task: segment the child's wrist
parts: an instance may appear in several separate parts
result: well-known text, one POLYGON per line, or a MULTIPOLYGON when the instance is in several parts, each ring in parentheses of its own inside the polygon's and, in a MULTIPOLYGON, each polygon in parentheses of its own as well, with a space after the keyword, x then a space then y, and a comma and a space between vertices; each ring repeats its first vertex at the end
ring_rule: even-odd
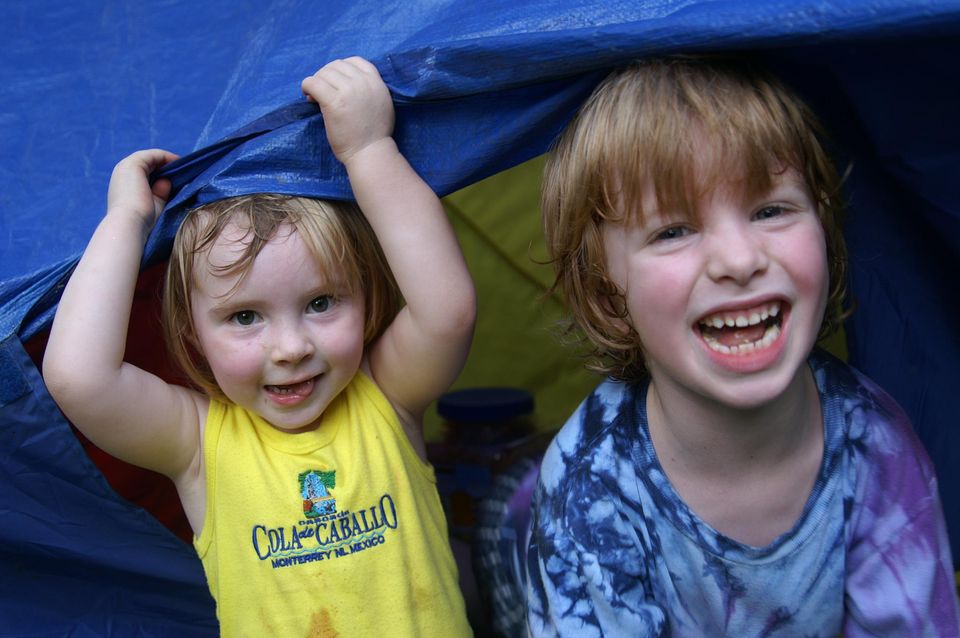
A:
POLYGON ((143 214, 123 205, 114 205, 108 207, 104 217, 104 223, 105 223, 120 230, 124 229, 141 234, 145 240, 155 223, 153 213, 143 214))
POLYGON ((378 161, 382 158, 399 154, 399 150, 392 136, 388 135, 372 141, 345 155, 340 161, 350 170, 354 166, 373 161, 378 161))

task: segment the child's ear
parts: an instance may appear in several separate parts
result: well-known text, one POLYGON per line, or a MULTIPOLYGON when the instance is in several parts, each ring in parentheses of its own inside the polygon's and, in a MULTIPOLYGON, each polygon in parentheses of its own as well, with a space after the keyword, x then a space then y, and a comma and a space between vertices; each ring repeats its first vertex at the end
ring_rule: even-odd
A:
POLYGON ((617 332, 620 336, 625 337, 633 330, 628 309, 626 305, 626 299, 625 295, 614 282, 607 279, 606 284, 608 291, 600 298, 600 305, 604 314, 609 327, 617 332))

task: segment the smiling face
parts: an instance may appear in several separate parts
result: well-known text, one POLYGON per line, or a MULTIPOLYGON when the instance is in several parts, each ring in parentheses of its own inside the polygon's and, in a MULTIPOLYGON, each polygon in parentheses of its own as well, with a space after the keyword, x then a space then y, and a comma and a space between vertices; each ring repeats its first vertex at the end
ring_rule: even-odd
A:
MULTIPOLYGON (((798 171, 790 178, 806 188, 805 210, 815 210, 825 237, 829 276, 829 299, 821 337, 836 329, 844 318, 845 264, 846 255, 840 220, 843 207, 841 181, 821 142, 823 131, 810 109, 787 87, 748 57, 683 55, 644 59, 613 73, 602 82, 558 140, 545 165, 541 205, 546 246, 557 277, 553 287, 562 293, 570 314, 572 336, 581 336, 588 368, 626 382, 647 379, 651 345, 640 340, 625 318, 638 319, 606 268, 620 269, 621 280, 632 267, 608 258, 610 229, 622 226, 625 214, 642 224, 654 221, 659 213, 700 220, 709 226, 712 206, 733 205, 756 212, 757 203, 776 189, 789 165, 798 171), (704 201, 704 193, 712 193, 716 201, 704 201)), ((729 348, 750 348, 738 340, 751 335, 709 331, 702 332, 704 341, 729 348)), ((743 312, 749 326, 751 316, 778 310, 761 301, 751 312, 743 312)), ((630 243, 619 250, 648 254, 630 243)), ((729 319, 722 312, 708 323, 729 319)))
POLYGON ((195 284, 191 294, 191 313, 198 346, 223 394, 231 401, 258 414, 279 430, 298 431, 315 428, 328 404, 345 388, 360 367, 364 342, 364 302, 362 296, 349 293, 347 284, 324 272, 299 233, 291 225, 282 225, 245 270, 223 270, 223 266, 235 263, 248 238, 248 231, 231 222, 209 248, 195 256, 195 284))
POLYGON ((730 181, 698 198, 695 216, 659 209, 654 188, 643 188, 642 217, 626 215, 624 220, 604 222, 601 229, 608 276, 623 293, 629 323, 639 336, 645 362, 656 387, 718 402, 738 410, 759 407, 781 396, 800 373, 817 338, 826 305, 829 285, 825 239, 815 205, 801 176, 793 169, 773 174, 769 191, 750 195, 730 181))

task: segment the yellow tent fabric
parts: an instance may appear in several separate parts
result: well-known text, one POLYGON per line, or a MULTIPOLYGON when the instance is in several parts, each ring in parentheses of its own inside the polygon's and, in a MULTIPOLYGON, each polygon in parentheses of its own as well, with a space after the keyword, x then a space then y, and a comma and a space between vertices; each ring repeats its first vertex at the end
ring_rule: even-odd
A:
MULTIPOLYGON (((543 160, 541 156, 444 197, 444 203, 456 230, 477 286, 478 302, 478 321, 473 346, 466 365, 453 389, 498 386, 520 387, 532 393, 535 401, 534 423, 542 430, 558 429, 586 394, 599 382, 599 378, 587 372, 570 349, 562 347, 556 327, 562 314, 559 296, 546 294, 552 282, 552 269, 547 262, 539 214, 539 194, 543 160)), ((425 424, 428 440, 440 436, 441 420, 435 411, 429 411, 425 424)))

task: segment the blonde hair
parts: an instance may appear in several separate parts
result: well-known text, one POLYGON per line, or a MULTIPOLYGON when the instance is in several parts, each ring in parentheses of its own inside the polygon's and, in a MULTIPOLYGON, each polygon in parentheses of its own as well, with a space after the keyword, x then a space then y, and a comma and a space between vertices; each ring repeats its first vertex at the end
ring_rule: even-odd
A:
POLYGON ((846 250, 841 231, 841 179, 821 144, 824 133, 815 116, 799 98, 768 73, 739 58, 678 56, 639 61, 608 76, 596 89, 554 145, 545 167, 541 204, 548 254, 557 274, 552 289, 562 292, 572 319, 565 331, 587 346, 587 368, 618 379, 637 380, 647 375, 639 337, 629 324, 624 296, 607 274, 600 225, 632 215, 643 221, 642 188, 651 183, 658 203, 664 209, 679 210, 695 219, 697 197, 718 185, 733 181, 750 196, 767 192, 773 184, 772 172, 791 168, 799 172, 813 196, 826 239, 830 284, 829 300, 821 328, 821 338, 838 328, 844 316, 846 250), (718 151, 709 166, 702 165, 704 139, 718 151))
POLYGON ((245 248, 234 262, 216 268, 219 274, 246 273, 264 246, 284 225, 294 228, 310 249, 322 271, 344 277, 343 283, 351 294, 363 293, 365 307, 364 346, 368 345, 380 335, 396 314, 401 304, 400 292, 371 227, 357 206, 351 202, 332 201, 271 194, 254 194, 220 200, 194 209, 187 214, 175 237, 168 265, 163 297, 162 316, 165 339, 172 357, 191 381, 210 396, 224 397, 208 365, 196 346, 197 336, 192 317, 191 291, 194 287, 197 257, 212 245, 229 223, 247 229, 245 248))

